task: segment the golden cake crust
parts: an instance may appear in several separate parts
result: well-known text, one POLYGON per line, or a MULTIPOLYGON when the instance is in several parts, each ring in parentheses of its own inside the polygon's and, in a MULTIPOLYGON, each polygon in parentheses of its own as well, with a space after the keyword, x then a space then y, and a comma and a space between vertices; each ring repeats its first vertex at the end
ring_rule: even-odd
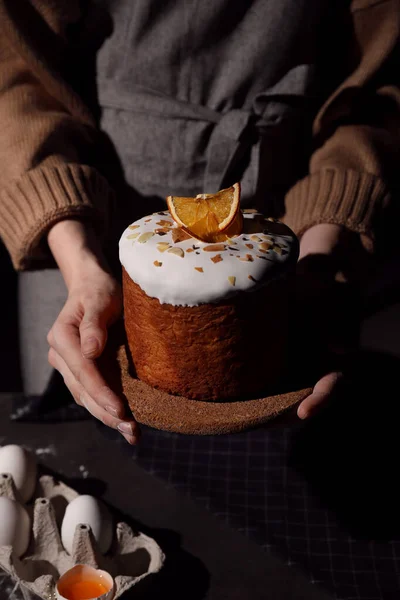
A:
POLYGON ((148 296, 130 277, 123 268, 123 283, 125 326, 130 354, 137 376, 151 386, 192 399, 215 401, 243 397, 255 397, 277 381, 285 365, 288 330, 288 309, 291 277, 289 273, 252 292, 242 293, 217 304, 203 304, 191 307, 161 304, 159 300, 148 296))

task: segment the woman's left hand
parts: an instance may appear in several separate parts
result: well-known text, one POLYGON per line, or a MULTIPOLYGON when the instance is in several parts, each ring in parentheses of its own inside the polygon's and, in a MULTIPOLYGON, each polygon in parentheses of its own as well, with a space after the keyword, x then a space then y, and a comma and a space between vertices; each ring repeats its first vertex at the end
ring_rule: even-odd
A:
POLYGON ((330 224, 319 224, 306 231, 302 237, 300 244, 300 254, 297 270, 297 339, 301 340, 302 347, 297 360, 301 361, 300 370, 308 372, 312 365, 318 379, 311 394, 300 403, 297 410, 298 418, 307 419, 334 397, 345 378, 341 366, 346 355, 357 348, 359 337, 359 327, 361 312, 360 299, 357 286, 351 280, 351 274, 354 270, 354 258, 359 261, 360 268, 359 272, 364 270, 366 257, 358 236, 338 225, 330 224))

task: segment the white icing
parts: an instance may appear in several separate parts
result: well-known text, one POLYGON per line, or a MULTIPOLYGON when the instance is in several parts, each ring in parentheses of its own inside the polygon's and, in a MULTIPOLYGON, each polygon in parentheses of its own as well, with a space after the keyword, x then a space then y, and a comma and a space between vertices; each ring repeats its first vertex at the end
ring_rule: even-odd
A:
POLYGON ((177 243, 173 243, 172 232, 176 226, 168 212, 154 214, 136 221, 125 230, 119 242, 119 254, 121 263, 131 278, 148 296, 157 298, 160 302, 178 306, 195 306, 200 304, 218 302, 241 291, 251 291, 280 275, 297 259, 298 249, 298 242, 291 230, 282 224, 267 220, 258 213, 248 213, 244 212, 243 234, 223 243, 224 250, 208 252, 203 249, 212 244, 198 241, 192 238, 177 243), (182 256, 167 251, 159 252, 160 243, 167 244, 176 249, 182 256), (271 248, 261 253, 260 246, 262 242, 271 244, 271 248), (161 235, 154 230, 166 228, 167 233, 161 235), (223 259, 219 263, 210 260, 218 255, 223 259), (252 260, 246 261, 238 260, 250 256, 252 260), (199 272, 196 268, 201 268, 204 272, 199 272), (255 235, 260 241, 251 238, 255 235), (246 244, 250 244, 254 248, 249 248, 246 244))

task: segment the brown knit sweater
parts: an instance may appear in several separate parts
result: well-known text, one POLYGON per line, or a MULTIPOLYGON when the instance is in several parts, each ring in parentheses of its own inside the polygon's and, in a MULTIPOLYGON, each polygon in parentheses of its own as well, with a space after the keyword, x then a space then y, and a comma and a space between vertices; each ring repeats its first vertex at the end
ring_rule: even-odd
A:
MULTIPOLYGON (((99 143, 99 133, 94 119, 81 99, 63 76, 77 57, 69 42, 68 31, 82 18, 79 0, 0 0, 0 234, 17 269, 40 265, 44 246, 41 242, 52 225, 64 218, 87 218, 105 223, 113 193, 98 164, 89 164, 88 156, 97 156, 90 151, 99 143)), ((400 0, 353 0, 351 7, 354 37, 348 50, 349 76, 323 106, 314 122, 315 149, 310 162, 309 175, 290 190, 286 198, 286 221, 299 235, 316 223, 337 223, 361 234, 366 244, 372 246, 375 230, 396 189, 400 164, 400 71, 399 62, 400 0)), ((338 45, 342 39, 338 31, 338 45)))

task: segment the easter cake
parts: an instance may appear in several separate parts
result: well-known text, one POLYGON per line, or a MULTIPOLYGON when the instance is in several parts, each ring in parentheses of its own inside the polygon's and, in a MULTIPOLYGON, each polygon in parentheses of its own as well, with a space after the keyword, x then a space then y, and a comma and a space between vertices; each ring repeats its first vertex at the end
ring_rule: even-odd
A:
POLYGON ((147 216, 131 224, 124 232, 119 242, 120 258, 123 269, 123 290, 125 327, 130 357, 138 378, 151 386, 172 394, 203 401, 225 401, 231 399, 255 397, 279 380, 286 365, 289 312, 294 267, 298 256, 298 243, 296 237, 288 227, 253 210, 239 210, 240 186, 236 185, 214 195, 202 194, 195 198, 167 198, 169 210, 147 216))

